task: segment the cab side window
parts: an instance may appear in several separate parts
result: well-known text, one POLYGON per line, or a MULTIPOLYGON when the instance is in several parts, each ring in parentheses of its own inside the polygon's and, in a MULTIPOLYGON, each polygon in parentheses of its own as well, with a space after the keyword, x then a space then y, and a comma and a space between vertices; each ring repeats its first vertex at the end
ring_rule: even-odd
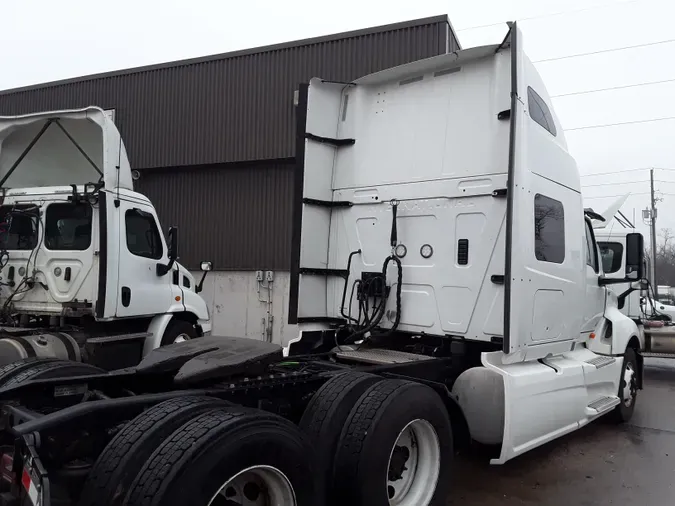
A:
POLYGON ((595 245, 594 237, 591 228, 587 222, 585 227, 586 231, 586 263, 593 268, 594 272, 599 272, 599 265, 597 253, 597 249, 595 245))
POLYGON ((163 247, 158 229, 154 217, 150 214, 137 209, 126 210, 125 216, 126 232, 126 238, 128 250, 134 255, 157 260, 162 258, 163 254, 163 247))
POLYGON ((603 271, 604 273, 609 274, 615 273, 619 271, 622 265, 623 251, 623 246, 621 243, 609 242, 600 242, 599 245, 601 252, 603 271))

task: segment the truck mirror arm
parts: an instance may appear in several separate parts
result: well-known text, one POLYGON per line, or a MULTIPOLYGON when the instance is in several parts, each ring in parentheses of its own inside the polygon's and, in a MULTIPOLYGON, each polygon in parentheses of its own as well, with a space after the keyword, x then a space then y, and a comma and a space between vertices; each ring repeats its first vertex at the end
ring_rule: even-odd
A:
POLYGON ((156 266, 156 270, 157 276, 161 277, 165 275, 170 271, 173 266, 175 262, 175 258, 171 258, 168 264, 166 264, 158 263, 156 266))
POLYGON ((198 284, 195 288, 196 293, 200 293, 203 289, 203 284, 207 274, 209 272, 212 270, 213 266, 212 262, 208 261, 204 261, 200 263, 200 269, 203 273, 201 279, 198 284))
POLYGON ((208 272, 209 271, 204 271, 201 278, 199 282, 195 288, 196 293, 201 293, 203 289, 203 287, 204 281, 208 272))

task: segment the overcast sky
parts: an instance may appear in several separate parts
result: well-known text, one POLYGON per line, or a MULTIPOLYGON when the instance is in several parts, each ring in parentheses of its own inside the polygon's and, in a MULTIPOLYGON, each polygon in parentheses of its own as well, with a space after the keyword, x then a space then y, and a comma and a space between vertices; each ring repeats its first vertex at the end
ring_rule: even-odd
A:
POLYGON ((614 196, 632 192, 622 211, 632 219, 634 208, 639 223, 641 210, 648 205, 649 171, 635 168, 659 167, 655 177, 661 198, 658 226, 675 229, 675 119, 600 128, 579 128, 675 116, 675 29, 673 25, 674 5, 666 0, 476 0, 469 1, 425 0, 341 0, 337 2, 319 2, 315 0, 248 0, 244 2, 225 0, 116 0, 112 2, 85 0, 4 0, 2 7, 3 28, 0 32, 0 90, 8 88, 117 69, 211 54, 440 14, 448 14, 464 48, 499 41, 505 32, 503 20, 521 20, 526 50, 543 77, 566 132, 569 147, 583 174, 625 171, 607 176, 583 178, 588 204, 601 211, 612 203, 614 196), (567 94, 658 81, 662 83, 571 96, 567 94), (562 57, 644 44, 648 46, 579 57, 562 57))

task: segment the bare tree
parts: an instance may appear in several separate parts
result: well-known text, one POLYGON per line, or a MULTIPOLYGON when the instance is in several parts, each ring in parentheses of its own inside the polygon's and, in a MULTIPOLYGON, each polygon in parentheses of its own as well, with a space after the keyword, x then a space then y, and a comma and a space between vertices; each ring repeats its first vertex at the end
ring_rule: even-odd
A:
POLYGON ((661 230, 658 235, 656 258, 657 284, 662 285, 675 286, 675 235, 672 230, 667 228, 661 230))

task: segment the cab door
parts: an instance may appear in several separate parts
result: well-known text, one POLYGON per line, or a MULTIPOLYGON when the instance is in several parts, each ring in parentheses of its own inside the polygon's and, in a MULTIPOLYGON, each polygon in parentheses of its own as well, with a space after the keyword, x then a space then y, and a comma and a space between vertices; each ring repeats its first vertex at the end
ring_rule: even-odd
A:
POLYGON ((594 331, 603 315, 606 301, 606 292, 604 288, 599 285, 600 269, 600 259, 592 227, 589 221, 585 219, 585 249, 586 265, 585 269, 586 273, 585 278, 586 285, 584 311, 584 318, 581 328, 581 333, 586 335, 594 331))
POLYGON ((542 80, 523 50, 522 35, 514 23, 502 47, 511 53, 511 91, 509 164, 508 169, 504 331, 503 352, 511 356, 505 358, 506 362, 543 357, 569 350, 573 340, 578 338, 583 312, 585 261, 583 206, 578 171, 574 160, 567 151, 563 130, 556 117, 542 80))
POLYGON ((120 200, 119 211, 119 264, 117 310, 116 315, 120 317, 142 316, 166 313, 172 303, 172 277, 170 272, 162 276, 158 275, 157 264, 168 264, 168 253, 155 211, 149 204, 130 200, 120 200))

